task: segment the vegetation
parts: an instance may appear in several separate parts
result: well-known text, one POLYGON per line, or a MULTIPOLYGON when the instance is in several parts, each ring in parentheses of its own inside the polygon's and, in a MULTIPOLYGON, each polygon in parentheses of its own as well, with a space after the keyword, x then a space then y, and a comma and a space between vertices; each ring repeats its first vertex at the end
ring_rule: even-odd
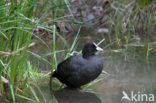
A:
MULTIPOLYGON (((56 67, 58 62, 56 53, 61 52, 65 53, 62 59, 68 57, 74 53, 79 53, 81 52, 74 51, 77 43, 80 37, 81 27, 93 21, 93 24, 96 24, 95 20, 99 20, 102 18, 104 18, 103 15, 107 15, 107 19, 98 27, 109 29, 107 33, 102 33, 101 36, 103 37, 98 40, 99 44, 104 43, 107 50, 116 50, 119 52, 134 52, 144 56, 148 62, 151 57, 156 56, 156 41, 154 33, 155 33, 156 19, 156 8, 154 4, 156 4, 154 0, 125 0, 127 1, 119 0, 111 0, 106 6, 103 11, 101 16, 96 17, 88 20, 83 20, 82 9, 79 13, 80 15, 78 20, 73 12, 71 6, 75 4, 72 1, 64 0, 2 0, 0 2, 0 77, 0 95, 2 95, 2 98, 6 97, 4 101, 7 102, 11 101, 14 103, 19 100, 25 100, 33 102, 40 102, 37 91, 41 94, 44 100, 44 97, 40 88, 38 85, 38 80, 42 78, 47 78, 50 76, 50 72, 53 72, 56 67), (66 38, 66 32, 61 33, 62 29, 66 30, 69 24, 74 28, 78 28, 71 45, 66 38), (35 58, 39 61, 42 61, 51 66, 51 71, 45 73, 43 73, 38 70, 40 64, 33 64, 36 62, 30 59, 31 56, 35 58), (35 45, 39 45, 42 44, 46 47, 51 48, 51 52, 43 55, 37 54, 33 49, 35 45), (44 30, 44 32, 35 34, 34 31, 38 28, 40 30, 44 30), (45 35, 50 39, 47 43, 44 37, 45 35), (59 23, 63 23, 64 27, 60 27, 59 23), (57 41, 58 37, 61 43, 57 41), (49 60, 49 55, 51 56, 50 61, 49 60), (33 98, 29 96, 33 94, 33 98), (64 14, 67 13, 67 15, 64 14)), ((103 0, 96 1, 102 4, 106 4, 103 0)), ((87 89, 87 86, 83 87, 87 89)))

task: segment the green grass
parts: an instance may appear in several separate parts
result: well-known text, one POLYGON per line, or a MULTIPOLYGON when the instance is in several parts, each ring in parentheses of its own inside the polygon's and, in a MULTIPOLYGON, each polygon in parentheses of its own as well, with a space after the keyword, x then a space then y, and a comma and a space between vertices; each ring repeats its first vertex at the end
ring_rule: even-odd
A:
MULTIPOLYGON (((109 32, 108 31, 108 36, 106 39, 105 44, 108 45, 107 48, 114 49, 126 49, 128 53, 129 51, 129 50, 132 46, 137 47, 143 48, 145 51, 143 54, 146 59, 148 60, 150 55, 151 50, 156 49, 152 47, 151 48, 150 44, 155 42, 156 41, 151 39, 155 36, 153 31, 151 35, 150 32, 150 30, 154 27, 156 19, 155 18, 156 11, 153 9, 151 8, 154 8, 155 1, 151 2, 149 2, 146 0, 141 1, 141 0, 136 1, 130 0, 124 1, 118 0, 111 3, 110 2, 109 9, 106 11, 110 12, 106 15, 108 15, 108 19, 107 22, 102 25, 103 27, 108 28, 109 32)), ((138 53, 140 52, 134 51, 138 53)))
MULTIPOLYGON (((55 54, 55 26, 53 26, 53 28, 48 27, 47 28, 45 24, 41 22, 44 15, 41 15, 40 19, 35 18, 34 15, 35 15, 34 10, 40 7, 36 7, 40 2, 35 1, 37 0, 29 0, 25 1, 21 0, 20 2, 14 1, 9 2, 9 1, 2 0, 0 3, 0 13, 1 11, 0 18, 1 31, 0 34, 0 42, 1 40, 0 49, 0 62, 1 60, 0 67, 0 74, 8 80, 9 80, 9 88, 5 92, 9 93, 6 95, 8 95, 6 99, 10 99, 14 103, 16 102, 16 96, 19 97, 24 98, 28 100, 39 102, 41 102, 40 101, 37 94, 36 93, 34 88, 38 89, 41 95, 42 93, 40 89, 37 84, 34 70, 32 70, 32 65, 33 63, 29 61, 28 57, 30 54, 34 56, 39 60, 43 60, 44 61, 50 65, 54 65, 56 63, 50 63, 44 58, 28 50, 30 44, 34 41, 30 38, 32 37, 33 28, 40 26, 44 28, 49 31, 54 31, 53 34, 54 39, 53 40, 53 50, 54 48, 53 54, 55 54), (31 94, 35 97, 32 99, 27 99, 29 98, 28 94, 31 94), (31 93, 26 93, 29 89, 31 93), (29 82, 29 81, 33 81, 34 82, 29 82)), ((0 93, 4 93, 4 89, 3 84, 1 78, 0 80, 0 93)), ((37 42, 41 42, 45 44, 46 44, 40 37, 36 36, 35 37, 37 40, 37 42)), ((52 9, 61 4, 56 4, 58 5, 51 5, 52 9)), ((43 1, 43 5, 44 4, 49 1, 43 1)), ((46 6, 41 9, 46 10, 46 6)), ((63 3, 62 1, 58 1, 58 3, 63 3)))
MULTIPOLYGON (((40 102, 38 95, 36 92, 36 88, 42 96, 44 98, 40 89, 38 85, 37 84, 37 79, 40 74, 42 78, 44 78, 48 76, 43 74, 43 75, 38 72, 36 72, 33 65, 33 61, 31 62, 30 63, 29 56, 33 56, 39 60, 43 61, 49 65, 51 65, 52 71, 53 72, 57 65, 57 61, 56 54, 59 50, 57 51, 58 46, 56 43, 56 37, 59 37, 63 42, 66 46, 70 53, 71 53, 73 49, 76 42, 76 40, 75 39, 74 43, 70 49, 68 44, 66 40, 56 31, 56 22, 67 22, 62 20, 57 20, 55 19, 61 18, 63 12, 63 8, 67 2, 68 1, 65 2, 61 0, 55 1, 53 0, 49 1, 47 0, 39 2, 36 0, 30 0, 17 2, 16 0, 14 1, 9 2, 9 1, 2 0, 0 3, 0 23, 1 27, 0 36, 0 42, 1 40, 0 49, 0 75, 8 80, 9 80, 9 88, 4 87, 3 82, 0 77, 0 93, 4 93, 7 92, 7 98, 4 99, 6 99, 13 102, 14 103, 20 99, 20 98, 26 100, 34 102, 40 102), (32 44, 36 41, 36 43, 43 43, 44 45, 48 45, 47 44, 40 36, 36 35, 33 34, 33 29, 37 27, 38 27, 42 28, 47 31, 53 33, 53 39, 51 43, 52 52, 51 55, 52 60, 50 63, 47 59, 46 53, 45 56, 41 56, 34 52, 33 52, 29 49, 32 44), (50 21, 47 14, 50 13, 49 11, 51 11, 52 17, 50 21), (47 26, 47 22, 52 24, 52 28, 49 26, 47 26), (33 97, 29 98, 31 94, 33 97), (32 39, 33 36, 36 39, 32 39), (4 90, 7 89, 7 91, 4 90)), ((71 21, 66 21, 69 22, 73 22, 71 21)), ((68 9, 70 9, 69 7, 68 5, 68 9)))

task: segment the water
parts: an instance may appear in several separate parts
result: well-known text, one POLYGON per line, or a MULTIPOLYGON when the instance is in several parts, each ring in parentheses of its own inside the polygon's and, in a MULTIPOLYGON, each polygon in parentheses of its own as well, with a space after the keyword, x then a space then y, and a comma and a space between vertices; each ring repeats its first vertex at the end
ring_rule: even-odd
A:
POLYGON ((97 80, 101 79, 100 80, 100 81, 95 84, 81 90, 71 90, 65 89, 57 90, 54 92, 49 92, 49 85, 47 81, 46 83, 41 85, 41 87, 45 96, 47 103, 54 103, 57 101, 60 103, 121 103, 121 99, 123 95, 122 92, 125 91, 129 96, 132 91, 136 93, 140 92, 141 95, 141 93, 148 94, 146 95, 152 94, 156 95, 156 79, 155 81, 156 75, 156 70, 154 62, 150 64, 151 63, 146 63, 145 61, 132 59, 132 60, 126 61, 125 62, 124 57, 118 55, 120 54, 112 55, 107 55, 107 57, 105 53, 105 56, 103 56, 104 70, 110 75, 106 74, 101 74, 97 80), (52 99, 51 95, 52 96, 54 97, 52 99))
MULTIPOLYGON (((127 57, 127 58, 126 62, 125 59, 124 55, 116 53, 103 53, 99 55, 101 55, 104 65, 104 71, 105 71, 110 74, 102 74, 97 78, 98 82, 97 83, 87 87, 85 87, 82 89, 72 90, 67 88, 59 89, 52 91, 50 91, 49 84, 48 82, 42 83, 40 87, 43 91, 43 93, 45 96, 46 103, 97 103, 130 103, 129 101, 125 100, 121 101, 123 94, 122 92, 125 92, 131 99, 131 94, 132 92, 136 94, 136 98, 137 98, 143 94, 147 94, 148 98, 150 94, 152 94, 156 97, 156 79, 155 81, 156 75, 156 65, 154 61, 151 61, 149 64, 140 57, 138 58, 127 57)), ((145 100, 141 102, 141 98, 139 103, 145 103, 146 98, 142 98, 145 100)), ((149 103, 149 101, 146 102, 149 103)), ((55 89, 57 88, 52 88, 55 89)))
MULTIPOLYGON (((52 90, 50 90, 49 84, 49 80, 41 80, 39 84, 44 96, 44 100, 42 96, 39 98, 43 101, 40 102, 53 103, 135 103, 133 102, 142 103, 150 103, 149 98, 153 98, 150 96, 152 95, 156 96, 156 62, 155 64, 156 59, 154 56, 150 56, 148 61, 147 61, 145 56, 140 55, 135 52, 130 52, 126 51, 122 52, 112 52, 111 49, 104 49, 106 50, 102 53, 98 54, 103 61, 104 66, 103 68, 104 72, 93 82, 96 82, 86 86, 81 89, 72 90, 68 88, 64 87, 60 87, 60 85, 57 80, 54 80, 52 90), (124 99, 121 102, 122 96, 123 98, 124 93, 126 93, 131 101, 124 99), (132 97, 132 93, 136 97, 134 98, 132 97), (143 99, 142 95, 144 95, 143 99)), ((86 41, 90 41, 95 40, 97 43, 101 37, 99 37, 95 35, 90 36, 84 35, 80 38, 75 50, 80 51, 83 45, 86 41)), ((39 67, 41 72, 42 71, 50 71, 50 66, 43 62, 41 62, 39 67)), ((57 53, 57 59, 58 63, 64 59, 64 54, 65 56, 66 52, 59 52, 61 53, 57 53)), ((65 49, 62 44, 64 43, 59 42, 58 45, 61 45, 58 50, 65 49)), ((70 45, 74 39, 75 38, 71 38, 67 40, 70 45)), ((42 53, 41 54, 46 52, 48 53, 47 49, 41 49, 42 53)), ((152 103, 156 102, 155 96, 154 101, 155 102, 150 102, 152 103)), ((105 47, 102 43, 101 47, 105 47)))

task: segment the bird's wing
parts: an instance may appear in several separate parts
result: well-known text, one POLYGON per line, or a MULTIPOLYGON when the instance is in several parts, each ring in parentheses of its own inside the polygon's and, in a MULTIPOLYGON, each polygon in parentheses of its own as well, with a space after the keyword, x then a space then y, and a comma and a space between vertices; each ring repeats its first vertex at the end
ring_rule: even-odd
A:
POLYGON ((60 63, 57 68, 57 73, 63 77, 63 78, 67 78, 67 77, 72 75, 73 74, 75 73, 73 72, 78 72, 78 71, 80 67, 80 65, 83 65, 79 63, 82 63, 78 60, 76 60, 76 58, 71 57, 66 60, 60 63))

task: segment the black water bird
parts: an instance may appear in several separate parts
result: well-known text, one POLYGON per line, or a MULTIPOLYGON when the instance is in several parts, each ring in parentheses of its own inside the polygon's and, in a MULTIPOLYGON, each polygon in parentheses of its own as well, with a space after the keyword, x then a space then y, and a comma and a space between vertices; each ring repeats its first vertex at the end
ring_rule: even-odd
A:
POLYGON ((97 56, 95 54, 96 51, 104 51, 94 43, 88 43, 86 44, 85 44, 82 50, 82 55, 75 55, 70 57, 59 64, 56 71, 54 71, 53 75, 52 73, 52 77, 56 77, 61 82, 67 85, 68 87, 77 88, 81 87, 81 86, 86 84, 92 81, 98 77, 102 71, 103 67, 103 65, 101 59, 97 56))

